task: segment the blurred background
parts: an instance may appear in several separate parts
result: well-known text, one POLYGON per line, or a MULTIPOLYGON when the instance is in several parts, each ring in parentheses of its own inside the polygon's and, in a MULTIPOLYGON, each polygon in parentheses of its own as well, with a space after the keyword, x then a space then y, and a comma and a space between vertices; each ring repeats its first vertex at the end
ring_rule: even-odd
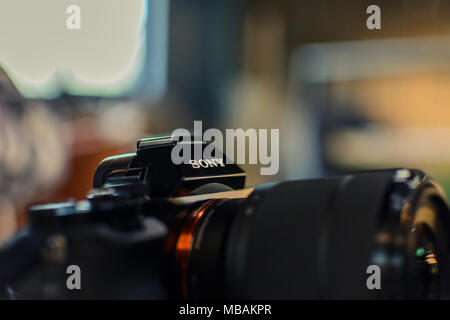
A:
POLYGON ((26 207, 33 203, 83 198, 92 186, 92 175, 100 160, 112 154, 135 151, 136 139, 166 134, 177 128, 192 128, 194 120, 203 120, 203 128, 280 128, 280 170, 278 176, 260 176, 258 165, 242 166, 248 171, 248 186, 275 180, 328 176, 368 168, 413 167, 424 169, 450 190, 450 2, 435 0, 376 1, 381 10, 381 30, 368 30, 366 8, 374 2, 359 0, 326 1, 288 0, 127 0, 44 0, 31 2, 23 0, 2 0, 0 4, 0 67, 5 71, 0 76, 0 243, 26 223, 26 207), (67 7, 72 3, 81 7, 81 30, 66 29, 67 7))

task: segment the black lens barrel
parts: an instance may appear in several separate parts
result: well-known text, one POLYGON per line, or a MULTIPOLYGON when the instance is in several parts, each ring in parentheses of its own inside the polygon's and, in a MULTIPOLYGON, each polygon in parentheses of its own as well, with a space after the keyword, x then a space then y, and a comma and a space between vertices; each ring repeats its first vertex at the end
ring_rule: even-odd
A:
MULTIPOLYGON (((361 173, 338 178, 283 182, 258 188, 246 199, 241 202, 225 202, 207 215, 197 234, 202 232, 199 250, 191 255, 191 287, 195 297, 218 297, 212 293, 220 292, 224 297, 239 299, 307 299, 324 298, 328 299, 367 298, 422 298, 428 296, 415 296, 409 291, 417 286, 410 278, 416 276, 408 273, 408 266, 411 260, 408 244, 412 237, 413 221, 403 222, 405 208, 414 209, 414 204, 421 197, 430 197, 430 207, 430 212, 436 215, 439 228, 433 229, 439 239, 447 239, 447 223, 448 209, 439 187, 419 171, 401 169, 361 173), (368 288, 367 281, 370 275, 367 271, 370 265, 379 266, 381 274, 381 289, 368 288)), ((445 270, 441 270, 440 287, 445 288, 449 287, 445 270)), ((440 240, 441 255, 448 255, 447 244, 440 240)), ((445 269, 448 265, 447 259, 443 259, 441 268, 445 269)), ((438 297, 446 297, 446 290, 440 290, 438 297)))

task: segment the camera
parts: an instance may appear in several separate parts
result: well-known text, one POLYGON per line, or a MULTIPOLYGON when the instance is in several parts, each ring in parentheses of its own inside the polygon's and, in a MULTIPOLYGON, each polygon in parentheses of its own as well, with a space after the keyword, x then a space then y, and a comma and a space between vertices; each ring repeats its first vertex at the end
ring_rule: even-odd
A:
MULTIPOLYGON (((209 159, 192 159, 188 163, 174 164, 171 160, 171 151, 178 142, 169 137, 139 140, 136 152, 110 157, 101 162, 94 175, 94 187, 85 200, 33 206, 29 210, 29 224, 0 250, 0 296, 5 299, 302 299, 449 299, 449 211, 445 195, 440 186, 420 170, 404 169, 377 170, 323 179, 297 180, 266 184, 252 188, 245 188, 245 172, 221 154, 209 159), (379 276, 375 284, 371 283, 374 276, 379 276)), ((203 141, 191 141, 192 147, 199 142, 204 149, 209 143, 203 141)))

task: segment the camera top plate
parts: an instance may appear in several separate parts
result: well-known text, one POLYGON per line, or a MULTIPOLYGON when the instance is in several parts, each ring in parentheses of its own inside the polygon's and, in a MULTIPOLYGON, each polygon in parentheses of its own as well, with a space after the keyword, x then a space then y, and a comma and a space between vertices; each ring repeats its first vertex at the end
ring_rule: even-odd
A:
MULTIPOLYGON (((195 190, 206 185, 218 185, 223 186, 222 191, 241 189, 245 187, 245 172, 238 166, 227 158, 220 150, 216 149, 213 157, 204 157, 205 149, 211 143, 193 138, 178 141, 169 136, 138 140, 136 152, 107 158, 100 163, 94 175, 94 188, 119 188, 126 185, 148 184, 148 195, 155 197, 178 197, 195 194, 195 190), (189 153, 188 157, 184 157, 182 163, 175 163, 174 158, 182 148, 184 152, 189 153), (180 150, 174 150, 177 146, 180 150)), ((208 192, 208 188, 202 188, 202 193, 208 192)), ((218 190, 213 188, 211 192, 215 192, 218 190)))

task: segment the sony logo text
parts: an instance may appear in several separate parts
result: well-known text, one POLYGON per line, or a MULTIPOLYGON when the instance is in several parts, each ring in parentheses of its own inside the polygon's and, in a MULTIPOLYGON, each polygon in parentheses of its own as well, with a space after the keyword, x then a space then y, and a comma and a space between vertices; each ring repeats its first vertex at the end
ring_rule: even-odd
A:
POLYGON ((189 162, 194 169, 203 168, 213 167, 217 167, 219 166, 223 167, 226 165, 223 163, 223 159, 219 158, 211 158, 213 159, 208 159, 192 160, 192 158, 189 162))

